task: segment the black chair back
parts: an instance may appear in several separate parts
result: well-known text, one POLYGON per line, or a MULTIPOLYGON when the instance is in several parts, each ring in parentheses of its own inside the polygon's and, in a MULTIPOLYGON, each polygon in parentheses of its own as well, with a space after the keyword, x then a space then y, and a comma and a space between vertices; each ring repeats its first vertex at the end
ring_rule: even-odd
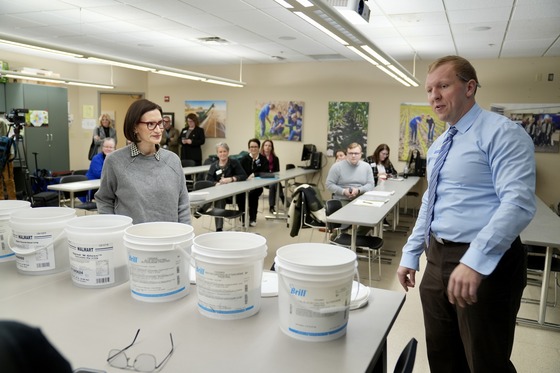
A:
POLYGON ((196 166, 196 162, 194 160, 188 159, 182 159, 181 161, 182 167, 192 167, 196 166))
MULTIPOLYGON (((61 185, 62 183, 66 183, 84 181, 88 180, 88 179, 85 175, 77 174, 72 174, 74 175, 69 175, 61 177, 60 181, 61 185)), ((83 197, 88 197, 88 191, 84 191, 82 192, 75 192, 74 195, 76 198, 83 197)), ((70 198, 70 194, 67 192, 63 192, 64 198, 66 199, 70 198)))
MULTIPOLYGON (((335 212, 342 208, 342 203, 340 200, 332 199, 331 200, 327 200, 325 204, 325 212, 326 216, 329 216, 335 212)), ((329 222, 327 220, 327 229, 332 232, 334 230, 341 227, 341 223, 337 223, 329 222)))
POLYGON ((402 351, 396 364, 394 371, 394 373, 412 373, 415 361, 417 346, 417 340, 414 338, 412 338, 402 351))

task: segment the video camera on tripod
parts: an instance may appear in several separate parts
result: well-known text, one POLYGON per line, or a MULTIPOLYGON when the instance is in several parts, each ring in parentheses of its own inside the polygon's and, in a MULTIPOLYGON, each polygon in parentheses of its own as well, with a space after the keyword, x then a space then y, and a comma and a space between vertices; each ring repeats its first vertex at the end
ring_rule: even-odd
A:
POLYGON ((9 123, 9 126, 14 128, 14 133, 18 136, 20 132, 23 128, 26 121, 25 114, 26 114, 30 111, 27 109, 12 109, 10 113, 6 113, 5 116, 9 123))

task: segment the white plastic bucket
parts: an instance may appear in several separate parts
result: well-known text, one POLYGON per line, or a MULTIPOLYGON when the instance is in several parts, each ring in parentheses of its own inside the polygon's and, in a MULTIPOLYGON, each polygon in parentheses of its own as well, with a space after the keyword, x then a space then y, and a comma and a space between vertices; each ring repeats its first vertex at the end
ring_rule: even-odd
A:
POLYGON ((149 222, 131 226, 125 229, 124 236, 124 244, 127 249, 131 292, 133 298, 147 302, 165 302, 179 299, 187 295, 190 289, 189 274, 190 269, 189 260, 190 250, 194 234, 192 226, 180 223, 168 222, 149 222))
POLYGON ((14 252, 9 249, 9 240, 11 236, 11 230, 9 225, 11 214, 15 211, 22 209, 27 209, 31 208, 30 202, 18 200, 0 200, 0 262, 12 261, 16 259, 14 252))
POLYGON ((44 275, 69 270, 69 259, 67 249, 67 239, 64 229, 67 223, 76 217, 74 209, 63 207, 41 207, 39 208, 24 209, 13 212, 11 216, 10 225, 12 232, 10 247, 16 254, 16 266, 19 273, 30 275, 44 275))
POLYGON ((275 261, 275 267, 278 274, 279 289, 278 296, 280 329, 286 334, 296 339, 307 341, 330 341, 345 335, 349 316, 353 278, 357 268, 356 253, 346 248, 327 244, 309 243, 302 243, 284 246, 277 250, 275 261))
POLYGON ((242 232, 218 232, 199 235, 193 240, 192 255, 196 265, 196 284, 199 312, 204 316, 215 319, 228 320, 240 319, 252 316, 260 310, 261 300, 261 284, 264 260, 267 254, 266 239, 259 235, 242 232))
POLYGON ((67 234, 71 274, 74 285, 86 288, 101 288, 115 286, 128 281, 127 255, 123 240, 124 232, 126 228, 132 225, 132 218, 120 215, 90 215, 78 217, 68 222, 65 229, 67 234))

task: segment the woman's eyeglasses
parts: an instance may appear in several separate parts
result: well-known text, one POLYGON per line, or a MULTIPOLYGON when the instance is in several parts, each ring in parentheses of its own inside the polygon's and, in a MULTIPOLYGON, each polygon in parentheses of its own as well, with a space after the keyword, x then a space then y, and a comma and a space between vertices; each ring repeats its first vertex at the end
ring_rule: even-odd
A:
POLYGON ((140 121, 137 123, 146 124, 148 130, 153 130, 157 127, 159 127, 161 129, 165 128, 164 127, 164 123, 163 120, 161 120, 157 122, 144 122, 140 121))
POLYGON ((132 365, 129 365, 129 359, 124 352, 131 347, 135 342, 140 331, 140 329, 138 329, 132 343, 123 349, 120 350, 116 349, 109 350, 109 356, 106 361, 113 367, 123 369, 132 369, 141 372, 153 372, 159 369, 170 357, 174 350, 172 334, 170 332, 171 349, 167 356, 158 365, 155 357, 151 354, 142 353, 136 356, 132 365))

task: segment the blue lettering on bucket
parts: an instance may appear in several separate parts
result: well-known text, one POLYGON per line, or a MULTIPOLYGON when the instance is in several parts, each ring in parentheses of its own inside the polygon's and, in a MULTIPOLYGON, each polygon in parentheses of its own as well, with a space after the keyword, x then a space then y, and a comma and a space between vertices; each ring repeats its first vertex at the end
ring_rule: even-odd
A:
POLYGON ((233 314, 242 313, 253 309, 254 307, 253 305, 249 307, 245 308, 238 309, 232 310, 217 310, 210 308, 207 307, 199 303, 198 302, 198 306, 202 309, 206 311, 211 313, 222 314, 233 314))
POLYGON ((130 255, 129 256, 129 261, 135 263, 139 262, 138 261, 138 257, 130 255))
POLYGON ((142 293, 132 290, 130 291, 134 294, 143 297, 153 298, 156 297, 163 297, 173 295, 185 290, 186 287, 181 287, 181 288, 174 291, 165 293, 157 294, 148 294, 142 293))
POLYGON ((347 327, 347 323, 344 324, 344 325, 339 328, 336 329, 331 331, 321 332, 308 332, 291 328, 288 328, 289 331, 294 333, 297 334, 305 336, 318 337, 327 336, 339 333, 347 327))
POLYGON ((307 290, 303 289, 297 289, 293 287, 291 287, 291 291, 290 294, 293 295, 297 296, 304 297, 306 296, 307 290))
POLYGON ((206 274, 205 273, 205 269, 201 267, 196 266, 198 267, 196 267, 196 272, 202 275, 206 274))

